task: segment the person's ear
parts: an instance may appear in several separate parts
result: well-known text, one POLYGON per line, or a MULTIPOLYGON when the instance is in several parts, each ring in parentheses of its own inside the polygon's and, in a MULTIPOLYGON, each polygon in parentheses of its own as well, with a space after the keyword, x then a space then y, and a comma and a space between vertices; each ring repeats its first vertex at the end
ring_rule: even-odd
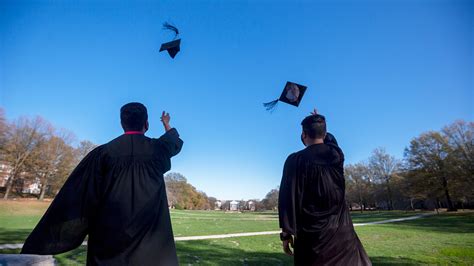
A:
POLYGON ((148 120, 147 120, 144 126, 144 130, 145 132, 148 131, 149 127, 149 123, 148 120))

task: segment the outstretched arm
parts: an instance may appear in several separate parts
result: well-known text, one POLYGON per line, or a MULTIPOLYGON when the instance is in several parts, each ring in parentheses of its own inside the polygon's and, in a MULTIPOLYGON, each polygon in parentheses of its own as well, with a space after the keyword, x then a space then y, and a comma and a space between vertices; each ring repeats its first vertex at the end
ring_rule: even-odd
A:
POLYGON ((170 158, 174 156, 179 153, 183 144, 183 142, 180 138, 178 133, 176 129, 171 127, 170 124, 170 114, 164 111, 162 113, 161 120, 163 125, 166 132, 158 139, 158 142, 165 152, 166 157, 170 158))

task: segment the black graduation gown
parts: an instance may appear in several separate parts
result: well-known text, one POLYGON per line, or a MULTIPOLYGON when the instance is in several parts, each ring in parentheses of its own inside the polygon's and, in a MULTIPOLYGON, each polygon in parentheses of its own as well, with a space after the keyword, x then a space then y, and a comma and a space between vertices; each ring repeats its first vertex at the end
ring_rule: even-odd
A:
POLYGON ((294 259, 295 265, 372 265, 354 229, 350 214, 345 201, 345 184, 343 167, 344 157, 343 152, 338 146, 334 136, 328 133, 324 143, 311 145, 300 151, 290 155, 285 162, 279 195, 279 220, 282 231, 295 236, 294 259))
POLYGON ((80 246, 87 234, 88 236, 87 265, 178 265, 163 175, 171 166, 170 158, 180 152, 183 143, 175 129, 171 129, 158 139, 149 138, 141 134, 123 135, 93 150, 82 160, 69 177, 41 220, 26 240, 21 253, 28 254, 56 254, 65 252, 80 246))

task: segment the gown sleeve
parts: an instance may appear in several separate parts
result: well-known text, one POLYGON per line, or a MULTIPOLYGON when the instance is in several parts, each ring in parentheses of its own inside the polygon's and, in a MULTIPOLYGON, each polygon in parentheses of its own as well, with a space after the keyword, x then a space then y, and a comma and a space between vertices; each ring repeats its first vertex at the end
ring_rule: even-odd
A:
POLYGON ((73 171, 59 192, 42 218, 26 240, 21 252, 23 254, 38 254, 42 255, 62 253, 73 249, 81 245, 89 230, 89 223, 94 217, 95 210, 97 209, 100 197, 100 183, 102 179, 102 168, 101 166, 103 146, 99 146, 88 154, 73 171))
POLYGON ((158 144, 162 149, 165 152, 166 156, 170 158, 178 154, 182 148, 183 142, 180 138, 178 132, 175 128, 173 128, 169 130, 159 138, 157 140, 158 144))
POLYGON ((181 150, 183 142, 179 137, 179 135, 176 129, 173 128, 169 130, 158 139, 152 139, 152 141, 156 151, 155 155, 159 164, 159 169, 163 174, 171 169, 171 157, 177 155, 181 150))
POLYGON ((338 147, 338 144, 336 138, 332 134, 328 132, 325 137, 324 142, 325 144, 333 146, 338 147))
POLYGON ((333 157, 332 164, 338 166, 338 168, 342 168, 343 167, 344 159, 344 154, 342 150, 338 145, 336 138, 332 134, 328 132, 324 140, 324 144, 325 144, 331 147, 333 151, 334 155, 333 157))
POLYGON ((296 165, 295 154, 291 154, 287 159, 284 166, 282 178, 280 186, 279 195, 278 205, 279 221, 279 225, 283 232, 295 235, 296 231, 295 191, 296 173, 296 165))

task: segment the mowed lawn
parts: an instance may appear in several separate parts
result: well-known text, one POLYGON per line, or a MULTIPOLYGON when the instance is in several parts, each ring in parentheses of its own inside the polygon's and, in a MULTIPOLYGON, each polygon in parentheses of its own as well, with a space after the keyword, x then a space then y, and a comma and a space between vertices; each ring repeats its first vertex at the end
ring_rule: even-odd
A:
MULTIPOLYGON (((356 227, 356 230, 374 265, 474 265, 474 212, 459 212, 458 213, 442 214, 404 222, 356 227)), ((180 264, 187 265, 285 265, 292 264, 292 258, 282 254, 278 235, 243 237, 209 240, 187 241, 180 241, 176 242, 180 264)), ((227 213, 215 211, 188 211, 172 210, 172 219, 175 236, 189 236, 278 230, 277 214, 273 212, 241 213, 227 213)), ((0 244, 11 243, 22 243, 46 209, 49 203, 32 201, 0 201, 0 244)), ((352 214, 354 223, 361 223, 405 217, 420 214, 419 212, 402 212, 398 211, 386 212, 364 212, 363 214, 356 212, 352 214)), ((86 248, 82 247, 72 251, 55 257, 61 265, 85 263, 86 248)), ((0 250, 0 253, 18 252, 18 250, 0 250)))

